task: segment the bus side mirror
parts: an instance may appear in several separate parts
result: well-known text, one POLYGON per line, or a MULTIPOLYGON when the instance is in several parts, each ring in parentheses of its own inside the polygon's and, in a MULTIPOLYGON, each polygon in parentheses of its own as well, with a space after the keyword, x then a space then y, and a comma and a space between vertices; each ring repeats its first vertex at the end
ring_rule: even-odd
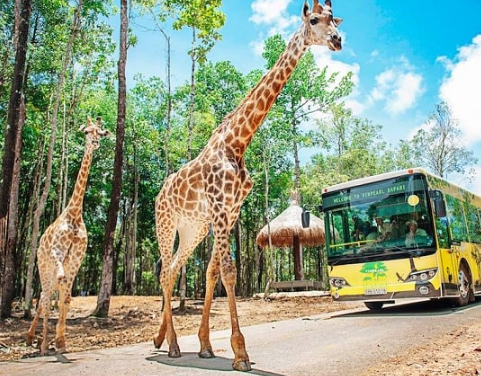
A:
POLYGON ((441 191, 437 190, 434 190, 430 192, 430 196, 433 200, 434 207, 434 211, 437 217, 441 218, 446 216, 447 215, 446 208, 441 191))
POLYGON ((303 209, 302 214, 301 212, 301 217, 302 227, 304 228, 308 228, 310 224, 310 211, 303 209))
POLYGON ((434 209, 436 216, 440 218, 445 217, 446 217, 447 213, 446 214, 446 209, 444 201, 441 199, 438 199, 434 200, 434 209))

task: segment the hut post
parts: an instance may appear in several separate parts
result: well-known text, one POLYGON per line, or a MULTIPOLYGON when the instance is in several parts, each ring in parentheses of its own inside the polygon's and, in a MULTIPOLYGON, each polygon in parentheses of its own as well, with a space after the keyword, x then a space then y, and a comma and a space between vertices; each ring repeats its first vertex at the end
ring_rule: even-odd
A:
POLYGON ((303 263, 302 247, 298 234, 294 235, 293 244, 294 267, 295 280, 304 280, 303 263))

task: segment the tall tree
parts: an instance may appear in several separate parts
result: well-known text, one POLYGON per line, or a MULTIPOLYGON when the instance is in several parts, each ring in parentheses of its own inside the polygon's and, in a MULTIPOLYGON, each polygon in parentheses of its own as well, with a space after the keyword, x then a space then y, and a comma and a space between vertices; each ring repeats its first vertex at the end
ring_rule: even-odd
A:
POLYGON ((468 168, 477 163, 477 159, 470 150, 459 141, 462 139, 462 132, 447 103, 443 102, 436 105, 427 122, 427 128, 420 129, 413 138, 413 152, 417 154, 425 166, 440 176, 447 178, 448 174, 453 172, 465 175, 469 181, 473 176, 473 171, 468 168))
POLYGON ((122 184, 123 153, 125 129, 126 107, 126 70, 128 43, 128 0, 121 0, 121 10, 120 39, 118 69, 118 104, 115 153, 112 187, 105 231, 103 246, 103 265, 101 283, 96 308, 93 314, 98 317, 107 317, 109 311, 111 294, 114 275, 113 271, 114 251, 114 241, 120 202, 120 197, 122 184))
POLYGON ((31 0, 15 0, 15 28, 14 37, 16 41, 15 45, 15 64, 8 107, 7 126, 2 164, 2 181, 0 189, 0 295, 1 317, 8 317, 11 313, 11 303, 14 297, 15 258, 13 245, 8 245, 10 239, 7 238, 8 222, 8 212, 18 208, 10 208, 12 193, 12 184, 16 160, 19 164, 21 145, 21 136, 24 119, 24 100, 23 92, 29 29, 32 4, 31 0))

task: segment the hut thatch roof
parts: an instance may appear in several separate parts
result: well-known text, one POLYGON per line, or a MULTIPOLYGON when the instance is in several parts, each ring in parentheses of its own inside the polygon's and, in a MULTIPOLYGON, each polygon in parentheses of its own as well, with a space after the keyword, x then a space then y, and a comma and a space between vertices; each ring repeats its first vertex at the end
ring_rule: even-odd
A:
MULTIPOLYGON (((270 223, 270 228, 272 245, 278 247, 292 247, 296 236, 299 238, 300 244, 307 246, 323 245, 325 242, 324 221, 310 213, 310 224, 308 228, 302 228, 301 214, 303 210, 294 199, 290 206, 274 219, 270 223)), ((264 248, 269 245, 267 224, 259 233, 256 238, 256 244, 264 248)))

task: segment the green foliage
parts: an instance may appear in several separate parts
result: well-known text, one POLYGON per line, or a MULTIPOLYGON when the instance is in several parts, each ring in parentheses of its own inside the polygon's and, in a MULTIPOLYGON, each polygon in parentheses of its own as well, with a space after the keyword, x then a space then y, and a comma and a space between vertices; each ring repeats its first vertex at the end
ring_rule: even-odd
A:
POLYGON ((196 45, 189 53, 197 61, 201 63, 205 62, 207 58, 207 54, 213 47, 216 41, 220 40, 222 36, 218 31, 224 24, 226 19, 225 14, 218 10, 222 4, 222 0, 192 0, 188 1, 182 0, 166 0, 162 2, 163 11, 160 15, 160 19, 164 21, 169 17, 174 19, 172 26, 174 30, 179 30, 186 26, 196 31, 196 37, 200 39, 200 45, 196 45))

